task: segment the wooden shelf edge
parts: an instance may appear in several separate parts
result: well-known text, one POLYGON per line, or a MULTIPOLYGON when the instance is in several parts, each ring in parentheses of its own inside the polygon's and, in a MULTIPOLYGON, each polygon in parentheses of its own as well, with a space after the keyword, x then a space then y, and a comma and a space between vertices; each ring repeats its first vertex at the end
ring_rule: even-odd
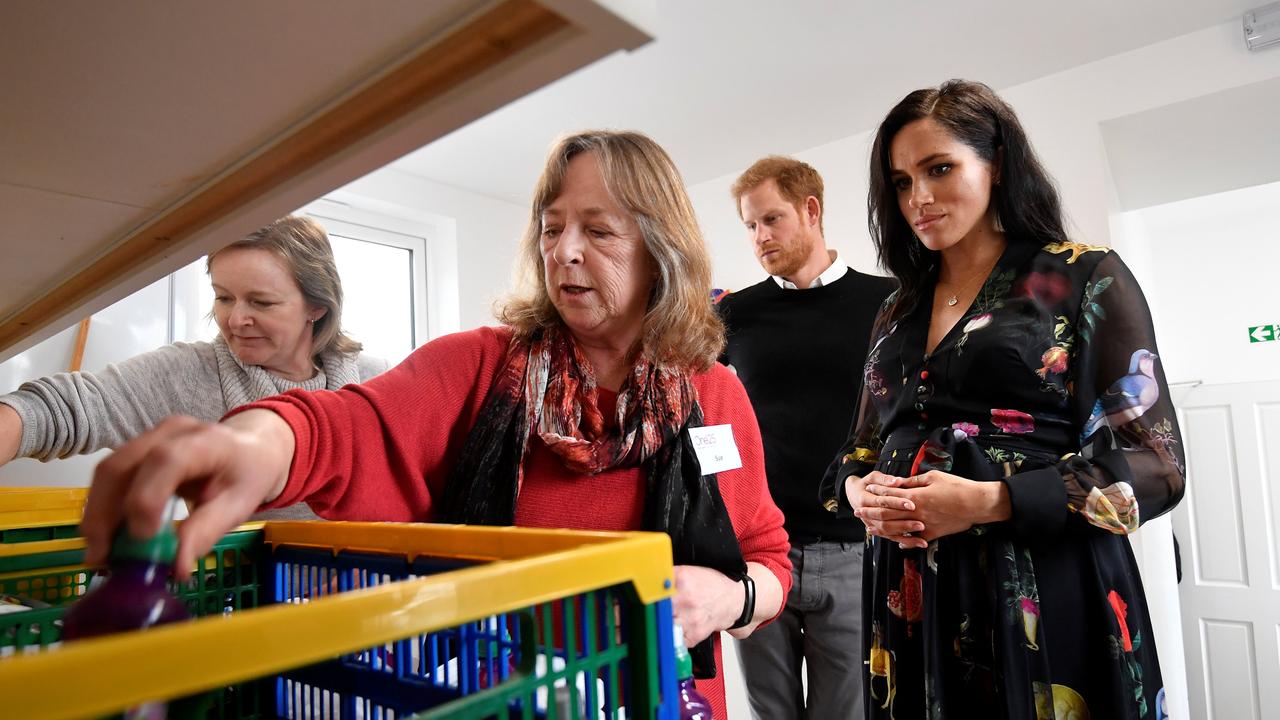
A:
POLYGON ((364 88, 322 112, 243 163, 214 180, 120 240, 90 266, 74 274, 0 322, 0 353, 41 330, 47 322, 77 309, 139 267, 163 257, 187 239, 285 183, 431 102, 463 86, 466 82, 573 26, 564 18, 532 0, 503 0, 462 24, 364 88))

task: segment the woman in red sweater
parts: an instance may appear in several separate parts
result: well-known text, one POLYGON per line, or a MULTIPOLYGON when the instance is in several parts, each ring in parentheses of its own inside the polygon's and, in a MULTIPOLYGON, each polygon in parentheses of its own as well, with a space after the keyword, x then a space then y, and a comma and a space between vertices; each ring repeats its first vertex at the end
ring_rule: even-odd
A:
MULTIPOLYGON (((553 149, 535 192, 530 222, 520 247, 525 285, 500 311, 504 325, 447 336, 426 344, 398 367, 366 383, 331 392, 295 392, 243 407, 215 425, 174 417, 100 463, 82 525, 91 561, 104 560, 110 537, 122 521, 140 538, 155 534, 166 498, 179 493, 195 506, 182 528, 178 567, 187 567, 227 531, 259 509, 306 502, 322 517, 347 520, 434 521, 589 529, 666 531, 672 537, 676 591, 672 609, 705 676, 719 664, 719 630, 743 637, 779 612, 791 580, 781 514, 767 491, 759 430, 744 390, 732 372, 715 362, 724 343, 724 328, 710 306, 710 260, 680 176, 667 154, 649 138, 635 133, 589 132, 565 138, 553 149), (698 452, 711 440, 735 445, 741 462, 724 462, 698 452)), ((699 682, 720 718, 725 717, 722 679, 699 682)))

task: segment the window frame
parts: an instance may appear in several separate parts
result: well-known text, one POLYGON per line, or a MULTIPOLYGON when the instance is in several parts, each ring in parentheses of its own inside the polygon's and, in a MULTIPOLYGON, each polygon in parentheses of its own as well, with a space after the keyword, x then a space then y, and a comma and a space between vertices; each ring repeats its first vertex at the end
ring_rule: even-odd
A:
POLYGON ((329 234, 359 241, 407 250, 410 254, 411 280, 410 294, 412 306, 410 312, 412 327, 411 348, 417 348, 432 337, 428 313, 430 281, 428 275, 427 250, 427 238, 416 235, 412 235, 390 229, 333 216, 337 214, 318 209, 303 211, 324 225, 329 234))
MULTIPOLYGON (((431 339, 459 330, 459 319, 457 288, 456 247, 451 220, 406 212, 390 213, 401 209, 397 207, 372 209, 362 206, 378 204, 362 196, 338 191, 307 205, 294 212, 313 217, 333 233, 357 240, 408 250, 411 264, 412 340, 414 350, 431 339)), ((168 312, 168 341, 194 341, 202 338, 209 309, 200 302, 200 291, 208 283, 204 257, 169 274, 170 292, 168 312)))

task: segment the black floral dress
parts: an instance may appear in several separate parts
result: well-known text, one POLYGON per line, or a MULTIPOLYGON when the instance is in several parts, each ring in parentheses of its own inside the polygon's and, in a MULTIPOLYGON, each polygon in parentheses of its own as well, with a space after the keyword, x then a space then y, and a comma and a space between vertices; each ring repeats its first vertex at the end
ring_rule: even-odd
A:
POLYGON ((1013 510, 1012 520, 941 538, 924 550, 902 550, 896 543, 869 537, 863 595, 868 718, 1037 718, 1165 718, 1163 690, 1142 584, 1126 534, 1175 505, 1183 493, 1184 461, 1178 426, 1160 364, 1147 304, 1132 274, 1114 252, 1069 242, 1039 246, 1010 243, 967 312, 930 354, 925 352, 932 300, 927 291, 914 308, 898 308, 892 295, 880 313, 864 372, 864 400, 835 483, 824 488, 829 508, 849 515, 842 479, 876 470, 903 477, 937 469, 976 480, 1006 482, 1013 510))

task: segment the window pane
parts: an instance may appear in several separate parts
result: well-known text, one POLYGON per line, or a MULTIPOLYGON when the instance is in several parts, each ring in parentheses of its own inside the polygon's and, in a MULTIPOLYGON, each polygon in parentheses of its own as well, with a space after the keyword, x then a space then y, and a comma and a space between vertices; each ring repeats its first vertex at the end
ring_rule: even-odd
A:
POLYGON ((412 284, 412 253, 406 249, 331 234, 330 238, 344 292, 343 327, 351 337, 364 345, 364 352, 396 364, 414 349, 414 334, 412 284))

